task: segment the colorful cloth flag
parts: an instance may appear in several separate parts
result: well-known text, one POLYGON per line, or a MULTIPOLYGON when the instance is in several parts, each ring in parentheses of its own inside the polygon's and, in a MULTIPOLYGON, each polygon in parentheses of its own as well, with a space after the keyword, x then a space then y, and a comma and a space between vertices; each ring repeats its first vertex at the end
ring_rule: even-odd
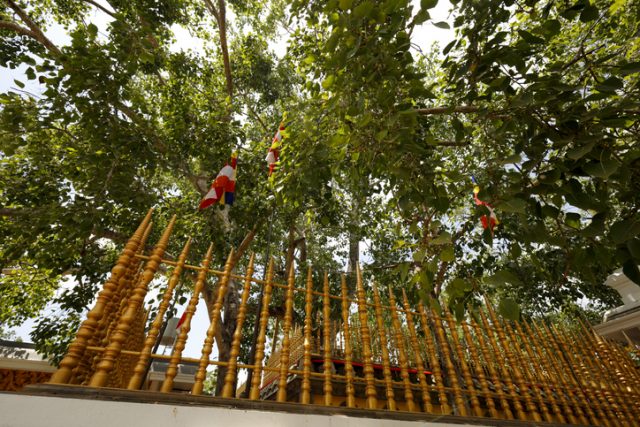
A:
POLYGON ((492 235, 495 227, 499 222, 495 213, 492 207, 489 203, 483 201, 478 198, 478 194, 480 191, 480 186, 476 182, 474 177, 472 177, 472 182, 474 183, 474 187, 473 191, 475 204, 478 206, 485 206, 489 211, 489 215, 482 215, 480 219, 483 227, 485 229, 489 228, 492 235))
POLYGON ((265 160, 267 162, 269 169, 269 176, 271 176, 275 168, 277 162, 278 162, 281 143, 283 136, 281 132, 285 130, 284 122, 281 122, 280 126, 273 139, 265 160))
POLYGON ((201 202, 199 206, 200 211, 216 203, 232 205, 235 200, 236 168, 237 164, 237 154, 235 151, 231 156, 231 161, 223 167, 211 185, 210 189, 201 202))
POLYGON ((184 322, 185 322, 187 313, 185 309, 177 324, 175 329, 178 330, 180 329, 184 322))

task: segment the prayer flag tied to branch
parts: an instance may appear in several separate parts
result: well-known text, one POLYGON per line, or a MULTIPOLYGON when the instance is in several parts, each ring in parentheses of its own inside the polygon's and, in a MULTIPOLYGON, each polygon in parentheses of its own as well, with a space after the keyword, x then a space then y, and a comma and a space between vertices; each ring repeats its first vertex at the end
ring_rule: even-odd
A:
POLYGON ((199 206, 200 211, 216 203, 232 205, 235 199, 236 170, 237 162, 237 153, 233 152, 230 163, 225 164, 211 185, 210 189, 201 202, 199 206))
POLYGON ((279 128, 276 133, 273 139, 265 160, 267 162, 269 169, 269 176, 271 176, 274 170, 279 158, 280 149, 281 143, 283 136, 282 132, 285 130, 285 126, 284 122, 281 122, 279 128))
POLYGON ((472 181, 474 185, 473 191, 475 203, 478 206, 485 206, 489 211, 489 215, 482 215, 480 219, 483 227, 485 229, 489 228, 492 235, 495 227, 499 222, 495 213, 491 205, 490 204, 479 199, 478 195, 480 191, 480 187, 477 183, 474 177, 472 177, 472 181))

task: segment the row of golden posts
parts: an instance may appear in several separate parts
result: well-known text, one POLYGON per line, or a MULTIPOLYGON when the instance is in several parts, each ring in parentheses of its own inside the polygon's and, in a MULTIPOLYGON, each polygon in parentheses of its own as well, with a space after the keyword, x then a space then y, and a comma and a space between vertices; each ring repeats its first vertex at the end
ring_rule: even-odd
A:
POLYGON ((151 360, 169 360, 161 391, 170 393, 181 362, 198 365, 191 394, 202 394, 207 368, 211 365, 227 367, 221 398, 237 398, 238 369, 253 370, 248 399, 269 399, 372 409, 419 411, 427 413, 587 425, 620 426, 640 426, 640 375, 628 353, 616 344, 603 340, 584 324, 578 331, 537 322, 511 322, 499 319, 490 304, 474 318, 456 323, 449 312, 439 313, 420 304, 413 308, 403 291, 401 305, 389 289, 388 305, 382 305, 379 290, 372 285, 372 299, 367 300, 364 283, 358 270, 355 299, 350 298, 343 277, 340 295, 331 295, 327 274, 320 290, 315 290, 310 268, 303 288, 297 286, 292 266, 286 284, 274 283, 274 261, 268 265, 265 281, 254 278, 253 255, 243 276, 234 274, 233 252, 221 272, 211 268, 212 246, 198 267, 186 263, 191 241, 187 241, 177 261, 163 259, 175 221, 174 216, 149 256, 142 253, 151 229, 151 212, 148 213, 124 250, 50 383, 141 389, 151 360), (197 278, 177 340, 171 355, 151 354, 184 270, 197 271, 197 278), (217 294, 200 360, 182 357, 201 290, 211 274, 218 278, 217 294), (230 279, 244 283, 229 360, 210 359, 223 304, 230 279), (254 365, 238 363, 240 348, 247 311, 247 300, 259 287, 264 287, 254 365), (271 299, 276 288, 283 289, 285 304, 281 345, 264 364, 271 299), (173 268, 154 320, 147 326, 147 314, 143 304, 150 284, 163 264, 173 268), (294 325, 294 303, 297 292, 304 297, 304 321, 294 325), (313 303, 321 303, 320 322, 314 322, 313 303), (341 309, 341 321, 331 320, 332 307, 341 309))

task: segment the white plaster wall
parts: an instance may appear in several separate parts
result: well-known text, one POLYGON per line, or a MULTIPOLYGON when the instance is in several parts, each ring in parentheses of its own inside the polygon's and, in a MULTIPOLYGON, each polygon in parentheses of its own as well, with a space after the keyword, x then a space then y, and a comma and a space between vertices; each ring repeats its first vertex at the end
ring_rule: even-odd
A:
POLYGON ((384 420, 348 417, 341 415, 309 415, 234 409, 214 407, 195 407, 160 404, 125 403, 119 402, 8 394, 0 394, 0 427, 126 427, 130 426, 141 427, 338 427, 416 427, 429 425, 431 427, 461 427, 457 425, 445 423, 384 420))

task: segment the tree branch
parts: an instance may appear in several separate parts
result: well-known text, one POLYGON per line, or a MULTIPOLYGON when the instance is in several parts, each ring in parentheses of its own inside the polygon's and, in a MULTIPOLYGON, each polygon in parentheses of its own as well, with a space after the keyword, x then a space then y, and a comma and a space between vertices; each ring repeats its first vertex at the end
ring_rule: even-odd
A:
POLYGON ((24 35, 37 40, 37 34, 30 30, 21 26, 18 24, 13 22, 0 20, 0 28, 8 29, 13 31, 19 34, 24 35))
POLYGON ((425 115, 441 115, 455 113, 474 113, 480 111, 479 107, 473 106, 456 106, 454 107, 438 107, 424 108, 416 109, 415 111, 420 114, 425 115))
POLYGON ((109 15, 115 19, 117 19, 117 15, 113 12, 107 9, 103 6, 98 3, 98 2, 91 0, 82 0, 86 3, 88 3, 94 6, 98 9, 109 15))
MULTIPOLYGON (((25 11, 12 0, 6 0, 9 6, 20 18, 29 28, 32 34, 28 35, 37 41, 53 54, 56 56, 60 56, 62 54, 59 48, 52 42, 46 37, 40 28, 29 16, 25 11)), ((27 35, 23 31, 22 34, 27 35)))

